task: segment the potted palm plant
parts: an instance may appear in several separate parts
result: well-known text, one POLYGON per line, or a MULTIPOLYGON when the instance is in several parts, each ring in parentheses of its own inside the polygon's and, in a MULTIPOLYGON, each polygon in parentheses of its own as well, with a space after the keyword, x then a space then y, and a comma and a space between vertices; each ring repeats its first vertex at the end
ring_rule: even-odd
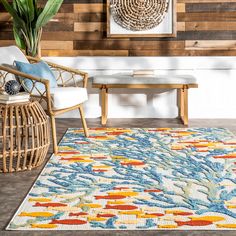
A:
POLYGON ((33 56, 40 56, 40 43, 42 32, 42 28, 58 11, 63 1, 64 0, 48 0, 45 6, 43 8, 37 4, 37 0, 13 0, 11 4, 6 0, 0 0, 7 11, 9 12, 13 19, 13 30, 14 36, 17 46, 25 51, 26 55, 33 56))

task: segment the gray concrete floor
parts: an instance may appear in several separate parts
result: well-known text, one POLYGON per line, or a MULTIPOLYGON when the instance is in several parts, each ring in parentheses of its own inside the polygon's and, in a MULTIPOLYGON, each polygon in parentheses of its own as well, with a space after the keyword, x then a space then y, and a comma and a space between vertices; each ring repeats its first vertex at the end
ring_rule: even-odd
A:
MULTIPOLYGON (((6 226, 14 214, 42 169, 44 165, 34 170, 10 174, 0 174, 0 236, 23 236, 27 235, 34 236, 49 236, 53 235, 60 236, 74 235, 81 236, 106 236, 110 235, 115 236, 130 236, 132 235, 139 236, 143 235, 148 236, 165 236, 169 235, 178 236, 232 236, 236 236, 236 231, 162 231, 5 231, 6 226)), ((110 127, 179 127, 185 127, 176 119, 109 119, 107 126, 110 127)), ((189 127, 222 127, 227 128, 231 131, 236 134, 236 120, 199 120, 190 120, 189 127)), ((57 126, 58 140, 60 140, 68 127, 82 127, 79 119, 57 119, 57 126)), ((89 127, 100 127, 100 119, 90 119, 87 121, 89 127)), ((52 148, 50 148, 45 164, 52 152, 52 148)))

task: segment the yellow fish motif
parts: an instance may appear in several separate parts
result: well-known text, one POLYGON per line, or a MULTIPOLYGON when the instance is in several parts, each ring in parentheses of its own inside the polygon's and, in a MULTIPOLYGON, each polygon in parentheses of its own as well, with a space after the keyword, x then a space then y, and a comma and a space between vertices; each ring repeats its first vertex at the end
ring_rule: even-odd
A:
POLYGON ((54 216, 54 214, 49 212, 21 212, 19 216, 24 217, 22 216, 31 217, 50 217, 54 216))
POLYGON ((200 217, 190 216, 191 217, 187 217, 194 221, 195 220, 201 220, 215 222, 225 220, 225 218, 220 216, 204 216, 200 217))
POLYGON ((236 228, 236 224, 217 224, 216 226, 219 228, 236 228))
POLYGON ((31 228, 55 228, 58 226, 55 224, 31 224, 31 228))
POLYGON ((114 140, 116 138, 114 138, 110 136, 111 137, 98 137, 95 139, 100 140, 114 140))
POLYGON ((99 165, 95 166, 91 166, 94 168, 98 168, 101 169, 99 168, 105 169, 112 168, 112 166, 104 165, 99 165))
POLYGON ((203 146, 206 147, 213 147, 219 143, 214 143, 210 142, 208 143, 204 143, 194 144, 195 147, 200 147, 198 146, 203 147, 203 146))
POLYGON ((165 210, 165 214, 169 214, 180 213, 185 212, 181 210, 165 210))
POLYGON ((114 205, 125 204, 128 202, 126 201, 107 201, 108 206, 109 205, 114 205))
POLYGON ((137 210, 135 211, 119 211, 119 214, 130 215, 138 215, 144 213, 141 211, 137 210))
POLYGON ((69 151, 74 149, 68 146, 60 146, 59 151, 64 151, 66 150, 69 151))
POLYGON ((140 194, 137 192, 124 192, 120 191, 118 192, 110 192, 107 194, 111 196, 114 195, 120 195, 128 197, 132 196, 136 196, 140 194))
POLYGON ((235 209, 236 207, 236 205, 227 205, 227 208, 231 209, 235 209))
POLYGON ((73 130, 75 131, 71 131, 76 134, 77 133, 82 133, 84 131, 80 130, 73 130))
POLYGON ((103 206, 100 204, 86 203, 82 204, 79 204, 80 209, 82 207, 96 208, 100 208, 103 206))
POLYGON ((29 200, 27 201, 32 202, 49 202, 52 200, 49 198, 29 198, 29 200))
POLYGON ((63 207, 64 206, 60 207, 48 207, 49 210, 62 211, 62 212, 73 211, 80 211, 81 210, 80 207, 71 207, 67 206, 63 207))
POLYGON ((95 162, 93 160, 89 160, 83 159, 85 160, 70 160, 67 162, 72 163, 78 162, 83 163, 88 163, 95 162))
POLYGON ((107 219, 103 217, 88 217, 87 220, 90 221, 106 221, 107 219))
POLYGON ((179 134, 183 136, 188 136, 189 135, 196 134, 196 132, 180 132, 179 134))
POLYGON ((136 218, 157 218, 160 216, 149 214, 141 214, 136 216, 138 217, 136 218))
POLYGON ((170 224, 169 225, 167 224, 165 225, 158 225, 158 228, 168 228, 169 229, 176 228, 179 226, 172 224, 174 225, 170 224))

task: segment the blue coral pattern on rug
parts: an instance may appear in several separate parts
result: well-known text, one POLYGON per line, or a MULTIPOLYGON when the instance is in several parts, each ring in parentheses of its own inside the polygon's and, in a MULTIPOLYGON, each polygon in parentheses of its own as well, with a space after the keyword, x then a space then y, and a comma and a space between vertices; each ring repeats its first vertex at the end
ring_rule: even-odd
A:
POLYGON ((228 130, 220 128, 148 128, 144 129, 114 128, 98 128, 90 129, 90 138, 85 138, 81 129, 70 128, 60 143, 58 154, 52 156, 10 223, 7 229, 12 230, 119 230, 160 230, 175 229, 180 230, 205 229, 218 230, 236 228, 236 138, 228 130))

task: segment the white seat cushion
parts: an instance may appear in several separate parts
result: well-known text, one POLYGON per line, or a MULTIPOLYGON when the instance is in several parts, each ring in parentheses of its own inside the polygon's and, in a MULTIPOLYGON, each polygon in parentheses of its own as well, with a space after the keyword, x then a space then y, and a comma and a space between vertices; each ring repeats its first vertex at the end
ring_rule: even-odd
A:
MULTIPOLYGON (((29 63, 29 62, 23 53, 18 47, 14 46, 10 46, 6 47, 0 47, 0 65, 5 66, 9 66, 14 68, 14 62, 15 60, 27 63, 29 63)), ((8 74, 6 78, 6 80, 15 80, 15 76, 11 74, 8 74)))
POLYGON ((0 65, 4 65, 5 64, 13 66, 13 64, 15 60, 27 63, 29 63, 29 62, 26 57, 18 47, 14 46, 10 46, 6 47, 0 47, 0 65))
POLYGON ((70 87, 58 87, 56 88, 51 88, 50 91, 51 93, 53 110, 56 110, 68 108, 82 103, 89 99, 88 98, 87 90, 86 88, 70 87))
POLYGON ((100 75, 92 77, 93 79, 93 83, 96 84, 193 84, 197 82, 195 77, 194 77, 190 75, 161 75, 153 77, 134 77, 131 75, 119 74, 116 74, 112 75, 100 75))

